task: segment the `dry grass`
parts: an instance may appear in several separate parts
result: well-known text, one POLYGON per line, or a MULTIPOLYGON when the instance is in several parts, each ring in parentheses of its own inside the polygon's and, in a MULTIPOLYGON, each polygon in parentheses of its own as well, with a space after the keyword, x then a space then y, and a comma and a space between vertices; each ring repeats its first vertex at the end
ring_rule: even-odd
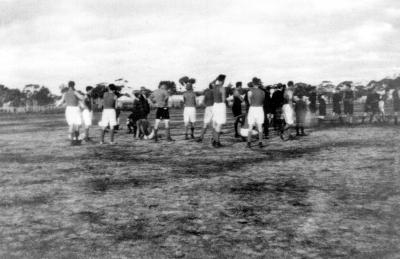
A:
POLYGON ((201 144, 183 140, 179 122, 173 122, 175 143, 162 142, 158 145, 145 141, 133 141, 132 136, 119 132, 116 146, 91 144, 74 147, 68 145, 63 115, 22 115, 16 118, 4 117, 0 122, 0 196, 0 258, 88 258, 92 257, 113 258, 311 258, 398 258, 400 254, 400 204, 399 156, 400 140, 399 129, 392 127, 361 127, 326 129, 313 132, 311 136, 299 140, 283 142, 274 137, 265 148, 249 150, 241 143, 231 137, 231 130, 222 137, 226 147, 215 150, 207 143, 201 144))

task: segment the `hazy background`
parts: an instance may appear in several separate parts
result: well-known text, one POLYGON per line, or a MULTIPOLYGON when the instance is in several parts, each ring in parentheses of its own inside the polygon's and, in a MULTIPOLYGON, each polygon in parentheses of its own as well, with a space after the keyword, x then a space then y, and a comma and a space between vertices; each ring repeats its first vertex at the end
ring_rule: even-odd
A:
POLYGON ((184 74, 198 78, 197 89, 203 89, 218 73, 227 73, 228 81, 247 80, 257 74, 267 83, 291 80, 315 83, 325 80, 339 81, 346 80, 360 81, 379 78, 400 72, 400 32, 400 2, 395 0, 284 0, 276 1, 268 0, 250 1, 228 0, 130 0, 86 0, 82 1, 60 0, 0 0, 0 40, 0 82, 10 87, 21 87, 29 83, 43 84, 56 91, 60 84, 72 79, 81 87, 106 81, 110 82, 122 77, 128 80, 130 86, 137 87, 144 85, 153 89, 160 80, 176 80, 184 74))

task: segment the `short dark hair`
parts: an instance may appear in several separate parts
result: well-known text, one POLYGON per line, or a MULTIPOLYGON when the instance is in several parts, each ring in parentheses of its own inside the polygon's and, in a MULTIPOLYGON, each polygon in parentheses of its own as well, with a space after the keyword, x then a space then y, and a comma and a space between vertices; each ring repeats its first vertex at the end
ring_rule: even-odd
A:
POLYGON ((294 85, 293 81, 290 81, 286 84, 289 86, 293 86, 294 85))
POLYGON ((75 86, 75 82, 73 81, 69 81, 68 84, 69 89, 70 88, 74 88, 75 86))
POLYGON ((86 89, 87 92, 92 90, 94 88, 91 86, 87 86, 86 89))
POLYGON ((209 85, 209 89, 213 89, 213 84, 210 83, 209 85))
POLYGON ((238 81, 240 82, 236 82, 236 88, 237 88, 242 86, 242 82, 238 81))
POLYGON ((116 90, 116 86, 113 84, 109 84, 108 86, 109 90, 114 91, 116 90))
POLYGON ((252 82, 248 82, 248 84, 247 84, 249 88, 252 88, 253 87, 253 83, 252 82))

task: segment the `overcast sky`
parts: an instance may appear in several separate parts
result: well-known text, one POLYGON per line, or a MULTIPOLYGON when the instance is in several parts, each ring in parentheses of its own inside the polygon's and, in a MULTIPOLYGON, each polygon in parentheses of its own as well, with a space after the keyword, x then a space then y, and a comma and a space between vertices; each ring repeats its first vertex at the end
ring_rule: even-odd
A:
POLYGON ((69 80, 75 80, 79 88, 101 82, 110 82, 121 77, 129 80, 129 85, 135 88, 144 85, 153 89, 160 80, 176 80, 184 74, 198 79, 197 89, 202 89, 220 73, 226 73, 229 81, 248 81, 254 76, 259 76, 266 83, 292 80, 313 83, 329 80, 336 82, 347 79, 357 81, 380 78, 400 72, 400 1, 395 0, 241 0, 38 0, 0 0, 0 82, 10 87, 20 87, 29 83, 43 84, 56 91, 59 85, 69 80))

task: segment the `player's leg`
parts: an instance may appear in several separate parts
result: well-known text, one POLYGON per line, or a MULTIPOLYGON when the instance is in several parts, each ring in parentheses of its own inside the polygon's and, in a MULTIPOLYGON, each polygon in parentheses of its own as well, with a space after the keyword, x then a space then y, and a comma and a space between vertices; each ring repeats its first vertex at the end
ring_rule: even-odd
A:
POLYGON ((194 136, 195 125, 196 119, 196 109, 194 108, 192 108, 190 116, 191 132, 191 139, 192 139, 196 138, 194 136))
POLYGON ((185 140, 186 140, 190 139, 188 137, 189 124, 189 120, 188 107, 185 107, 183 113, 184 124, 185 132, 185 140))
POLYGON ((171 120, 167 119, 163 122, 165 122, 165 126, 166 130, 167 138, 168 141, 174 141, 171 136, 170 127, 170 121, 171 120))
POLYGON ((160 119, 156 119, 155 121, 154 130, 154 135, 155 133, 154 138, 155 142, 159 141, 158 140, 158 133, 159 125, 161 120, 160 119))
POLYGON ((251 146, 252 135, 253 131, 254 123, 253 121, 249 121, 248 124, 249 127, 248 130, 247 143, 247 147, 250 148, 251 146))
POLYGON ((222 124, 218 123, 216 123, 215 126, 215 137, 214 139, 216 143, 214 144, 218 147, 222 146, 221 145, 220 140, 221 130, 222 128, 222 124))
POLYGON ((138 139, 140 138, 141 130, 141 120, 137 120, 136 123, 136 131, 135 138, 138 139))

